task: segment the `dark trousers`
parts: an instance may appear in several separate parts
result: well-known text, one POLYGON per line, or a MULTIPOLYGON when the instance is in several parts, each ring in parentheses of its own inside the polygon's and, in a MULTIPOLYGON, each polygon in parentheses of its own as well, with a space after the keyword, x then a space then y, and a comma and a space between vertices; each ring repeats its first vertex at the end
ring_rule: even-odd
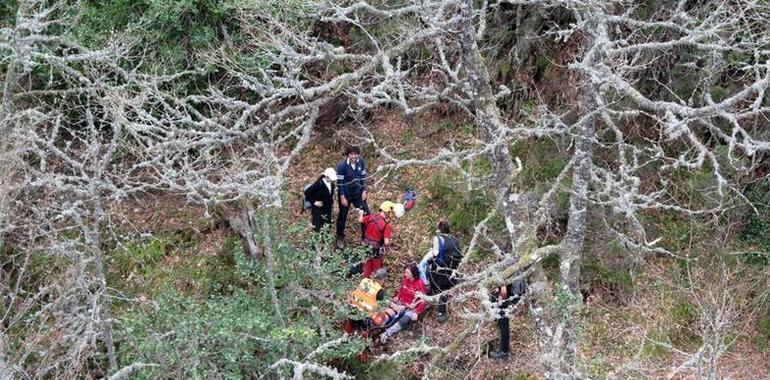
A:
POLYGON ((447 312, 447 305, 448 297, 447 295, 443 295, 439 297, 438 307, 437 305, 438 313, 441 314, 446 314, 447 312))
POLYGON ((497 319, 497 323, 500 333, 500 350, 506 352, 510 352, 510 338, 509 321, 508 317, 503 316, 497 319))
MULTIPOLYGON (((457 279, 452 278, 452 272, 447 269, 442 269, 430 268, 428 274, 428 278, 430 285, 429 293, 432 295, 438 294, 444 291, 451 289, 457 283, 457 279)), ((438 310, 439 314, 447 314, 447 307, 448 295, 445 294, 439 297, 438 306, 438 310)))
MULTIPOLYGON (((361 194, 353 196, 345 196, 348 201, 348 206, 343 206, 341 202, 338 202, 339 208, 339 212, 338 217, 336 223, 336 234, 338 239, 344 239, 344 232, 348 215, 349 210, 351 205, 358 208, 363 209, 365 214, 369 214, 370 210, 368 205, 366 201, 361 198, 361 194)), ((362 224, 361 228, 362 232, 362 240, 363 238, 364 228, 362 224)))
POLYGON ((312 222, 315 232, 318 232, 327 225, 331 225, 331 208, 328 212, 324 213, 324 210, 321 208, 313 206, 311 210, 312 218, 312 222))
POLYGON ((505 310, 515 305, 519 302, 520 298, 516 297, 513 299, 509 298, 508 300, 504 301, 501 307, 500 316, 497 320, 497 324, 500 332, 500 350, 506 352, 510 352, 510 337, 509 322, 509 318, 505 316, 505 310))

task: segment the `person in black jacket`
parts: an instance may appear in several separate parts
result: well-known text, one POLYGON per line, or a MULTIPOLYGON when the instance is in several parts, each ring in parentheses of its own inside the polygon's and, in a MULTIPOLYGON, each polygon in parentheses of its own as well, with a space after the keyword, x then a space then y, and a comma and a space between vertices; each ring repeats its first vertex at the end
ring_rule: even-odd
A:
POLYGON ((510 348, 510 336, 508 310, 517 304, 521 299, 526 291, 526 280, 522 278, 499 288, 494 290, 491 301, 499 304, 500 313, 497 319, 497 323, 500 334, 500 349, 488 352, 491 359, 508 359, 510 348))
POLYGON ((319 178, 309 187, 305 191, 305 198, 312 203, 311 213, 312 215, 312 222, 315 232, 319 232, 327 225, 331 225, 331 220, 333 201, 333 197, 337 175, 336 171, 332 168, 327 168, 319 178))

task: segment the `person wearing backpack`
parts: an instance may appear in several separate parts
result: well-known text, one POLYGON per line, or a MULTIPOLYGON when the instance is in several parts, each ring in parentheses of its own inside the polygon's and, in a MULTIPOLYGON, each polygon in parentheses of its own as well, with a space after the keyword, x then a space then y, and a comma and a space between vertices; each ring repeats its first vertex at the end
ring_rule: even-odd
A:
POLYGON ((365 230, 364 235, 363 243, 371 248, 370 256, 365 260, 361 269, 363 273, 363 277, 367 278, 374 272, 382 267, 382 258, 383 250, 391 244, 392 232, 392 228, 389 222, 389 216, 394 214, 395 203, 389 201, 385 201, 380 205, 378 213, 366 215, 362 212, 359 217, 359 221, 363 224, 365 230))
MULTIPOLYGON (((459 246, 459 242, 457 238, 450 234, 450 227, 449 222, 443 220, 438 223, 437 235, 434 237, 431 249, 419 264, 421 280, 429 287, 429 295, 436 295, 450 289, 459 282, 455 272, 457 268, 462 260, 462 253, 459 246)), ((443 322, 447 320, 447 305, 448 295, 443 295, 439 298, 438 309, 438 314, 437 318, 439 322, 443 322)))
MULTIPOLYGON (((347 220, 349 210, 351 206, 364 211, 364 214, 370 214, 370 210, 367 202, 368 195, 365 180, 366 174, 365 162, 360 156, 360 151, 358 147, 354 146, 349 146, 344 153, 345 158, 336 167, 337 176, 338 192, 339 212, 336 223, 337 248, 344 248, 344 232, 347 220)), ((362 225, 362 236, 365 231, 362 225)))
POLYGON ((331 220, 333 201, 333 196, 335 188, 334 182, 337 180, 337 172, 332 168, 326 168, 322 174, 315 182, 304 189, 305 207, 310 207, 311 211, 313 228, 315 232, 319 232, 327 225, 331 225, 331 220))

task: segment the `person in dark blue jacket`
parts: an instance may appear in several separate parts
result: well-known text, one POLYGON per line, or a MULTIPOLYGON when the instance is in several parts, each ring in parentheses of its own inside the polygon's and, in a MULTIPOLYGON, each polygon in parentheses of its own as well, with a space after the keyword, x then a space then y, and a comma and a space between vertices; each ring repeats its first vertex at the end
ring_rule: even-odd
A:
MULTIPOLYGON (((344 245, 344 234, 348 213, 351 205, 364 211, 364 214, 369 214, 370 210, 367 203, 366 172, 364 160, 360 156, 360 151, 358 147, 354 146, 349 146, 344 153, 345 157, 337 166, 336 170, 337 174, 338 196, 339 212, 336 224, 337 247, 341 249, 344 245)), ((363 234, 363 225, 362 227, 362 236, 363 234)))

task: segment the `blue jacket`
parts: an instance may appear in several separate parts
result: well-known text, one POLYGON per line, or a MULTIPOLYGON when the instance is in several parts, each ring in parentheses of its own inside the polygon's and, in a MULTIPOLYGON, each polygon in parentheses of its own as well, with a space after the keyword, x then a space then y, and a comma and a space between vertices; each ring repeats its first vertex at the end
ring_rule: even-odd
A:
POLYGON ((365 182, 366 174, 364 159, 359 157, 355 168, 348 163, 348 158, 342 160, 336 167, 337 177, 338 195, 344 195, 347 197, 360 195, 366 188, 365 182))

